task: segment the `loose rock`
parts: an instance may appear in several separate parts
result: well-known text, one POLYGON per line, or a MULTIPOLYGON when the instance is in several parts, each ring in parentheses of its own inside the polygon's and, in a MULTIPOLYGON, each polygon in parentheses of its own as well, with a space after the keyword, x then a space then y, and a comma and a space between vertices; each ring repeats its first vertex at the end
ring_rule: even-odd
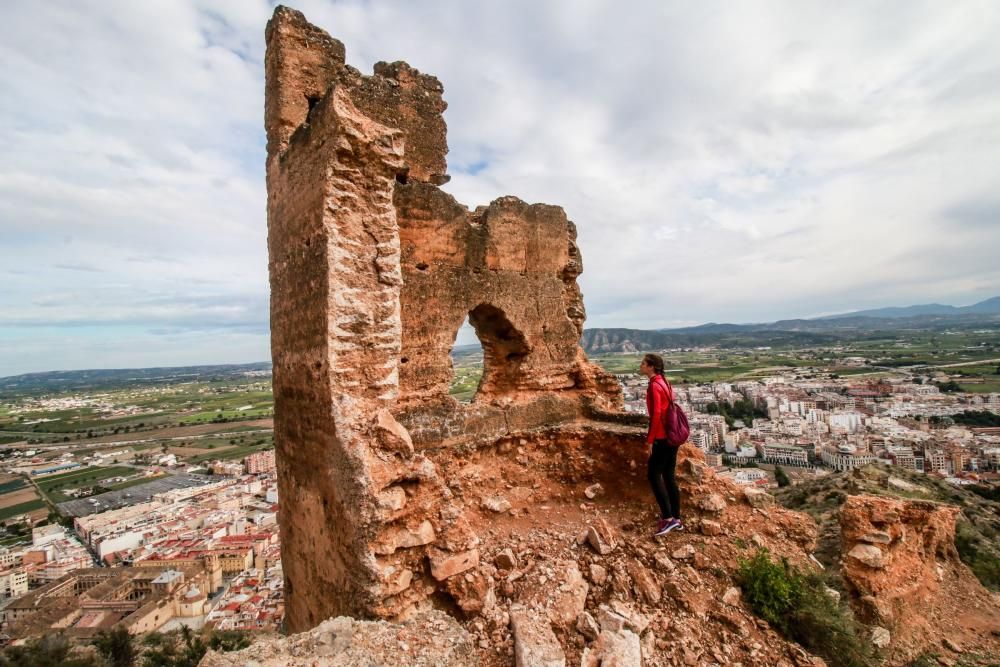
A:
POLYGON ((592 641, 596 639, 600 633, 601 629, 599 625, 592 615, 588 612, 584 611, 577 618, 576 628, 587 640, 592 641))
POLYGON ((871 638, 872 644, 878 648, 886 648, 891 642, 891 636, 888 630, 881 627, 877 626, 872 629, 871 638))
POLYGON ((685 561, 693 559, 696 552, 694 546, 690 544, 685 544, 674 551, 671 555, 672 558, 676 560, 685 561))
POLYGON ((745 487, 743 490, 746 501, 753 507, 759 509, 767 509, 775 506, 775 498, 765 491, 750 487, 745 487))
POLYGON ((617 546, 617 542, 613 530, 607 522, 602 518, 598 518, 596 522, 588 527, 587 534, 587 541, 594 550, 601 555, 606 555, 612 552, 617 546))
POLYGON ((726 501, 722 496, 716 493, 712 493, 699 501, 698 506, 704 511, 717 514, 722 512, 726 506, 726 501))
POLYGON ((526 609, 518 607, 510 611, 510 623, 514 638, 515 667, 565 667, 566 662, 564 653, 547 619, 526 609))
POLYGON ((869 567, 879 569, 885 566, 883 553, 878 547, 868 544, 861 544, 859 543, 852 548, 847 555, 863 563, 869 567))
POLYGON ((603 631, 594 644, 584 649, 581 662, 581 667, 642 667, 642 654, 640 640, 638 635, 626 629, 616 632, 603 631))

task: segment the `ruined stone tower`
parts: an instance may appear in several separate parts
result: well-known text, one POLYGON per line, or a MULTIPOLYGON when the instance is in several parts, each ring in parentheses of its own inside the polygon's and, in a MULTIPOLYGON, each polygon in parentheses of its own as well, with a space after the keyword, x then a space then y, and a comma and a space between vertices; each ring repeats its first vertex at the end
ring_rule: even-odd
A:
POLYGON ((505 197, 471 211, 438 187, 447 181, 443 88, 437 79, 401 63, 378 63, 369 77, 346 64, 344 46, 291 9, 278 7, 267 27, 265 126, 267 133, 268 231, 275 422, 288 630, 304 630, 333 615, 395 617, 447 587, 455 574, 476 572, 479 537, 438 472, 443 460, 541 428, 580 420, 622 405, 616 381, 587 360, 578 343, 585 315, 576 277, 583 271, 574 227, 561 208, 505 197), (484 347, 484 375, 475 401, 464 406, 447 395, 452 372, 449 353, 458 330, 468 315, 484 347))

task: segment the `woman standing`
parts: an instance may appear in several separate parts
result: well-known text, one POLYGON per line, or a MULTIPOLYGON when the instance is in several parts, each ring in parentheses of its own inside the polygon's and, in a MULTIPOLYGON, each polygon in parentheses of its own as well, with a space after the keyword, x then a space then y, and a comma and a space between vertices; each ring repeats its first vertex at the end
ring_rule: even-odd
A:
POLYGON ((679 447, 669 445, 667 441, 666 423, 667 413, 673 401, 672 389, 664 376, 664 363, 661 356, 654 354, 646 354, 641 361, 639 371, 649 379, 646 396, 647 410, 650 420, 647 443, 651 448, 648 463, 648 478, 660 510, 660 517, 655 532, 656 536, 664 535, 673 530, 683 530, 684 526, 680 519, 680 504, 679 491, 675 477, 677 454, 679 447))

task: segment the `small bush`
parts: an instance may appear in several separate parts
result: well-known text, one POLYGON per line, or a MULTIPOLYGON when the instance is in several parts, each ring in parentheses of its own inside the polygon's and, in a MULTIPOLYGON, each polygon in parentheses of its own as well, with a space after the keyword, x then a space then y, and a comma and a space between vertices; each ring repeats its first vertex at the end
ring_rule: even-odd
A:
POLYGON ((825 581, 816 574, 802 572, 783 559, 779 562, 772 561, 768 549, 760 549, 751 559, 740 561, 739 578, 745 599, 757 615, 766 620, 785 636, 825 659, 834 667, 863 667, 872 664, 874 649, 859 633, 860 628, 847 608, 841 606, 827 594, 825 581))
POLYGON ((68 639, 63 634, 51 634, 33 640, 22 646, 7 646, 0 654, 0 667, 101 667, 102 663, 94 656, 82 655, 75 653, 68 639))
POLYGON ((986 588, 995 591, 1000 591, 1000 560, 994 551, 972 525, 964 521, 960 521, 956 526, 955 545, 961 561, 968 566, 973 573, 986 588))

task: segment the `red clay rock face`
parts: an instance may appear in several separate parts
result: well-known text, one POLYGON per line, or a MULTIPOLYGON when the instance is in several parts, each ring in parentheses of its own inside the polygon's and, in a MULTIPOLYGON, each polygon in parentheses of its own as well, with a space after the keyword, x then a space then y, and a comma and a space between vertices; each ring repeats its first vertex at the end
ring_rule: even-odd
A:
POLYGON ((962 644, 1000 651, 1000 642, 991 630, 1000 631, 1000 613, 993 598, 959 559, 954 543, 956 518, 961 511, 959 507, 918 500, 907 501, 871 496, 850 496, 842 507, 840 515, 843 556, 842 576, 852 595, 853 605, 864 622, 889 630, 888 653, 892 663, 912 658, 926 650, 938 649, 945 638, 962 644))
POLYGON ((561 208, 504 197, 471 212, 437 187, 447 181, 443 88, 437 80, 402 63, 379 63, 370 77, 346 65, 344 46, 291 9, 279 7, 267 27, 265 122, 267 133, 268 232, 275 425, 287 598, 286 621, 290 631, 304 630, 334 615, 398 617, 437 591, 449 590, 474 608, 477 586, 458 586, 447 580, 463 574, 480 583, 478 537, 438 474, 437 464, 423 455, 455 446, 493 444, 497 439, 621 406, 621 393, 613 378, 589 362, 578 345, 585 312, 576 279, 582 269, 574 229, 561 208), (450 348, 466 315, 485 344, 485 374, 476 403, 465 407, 446 395, 451 375, 450 348))

